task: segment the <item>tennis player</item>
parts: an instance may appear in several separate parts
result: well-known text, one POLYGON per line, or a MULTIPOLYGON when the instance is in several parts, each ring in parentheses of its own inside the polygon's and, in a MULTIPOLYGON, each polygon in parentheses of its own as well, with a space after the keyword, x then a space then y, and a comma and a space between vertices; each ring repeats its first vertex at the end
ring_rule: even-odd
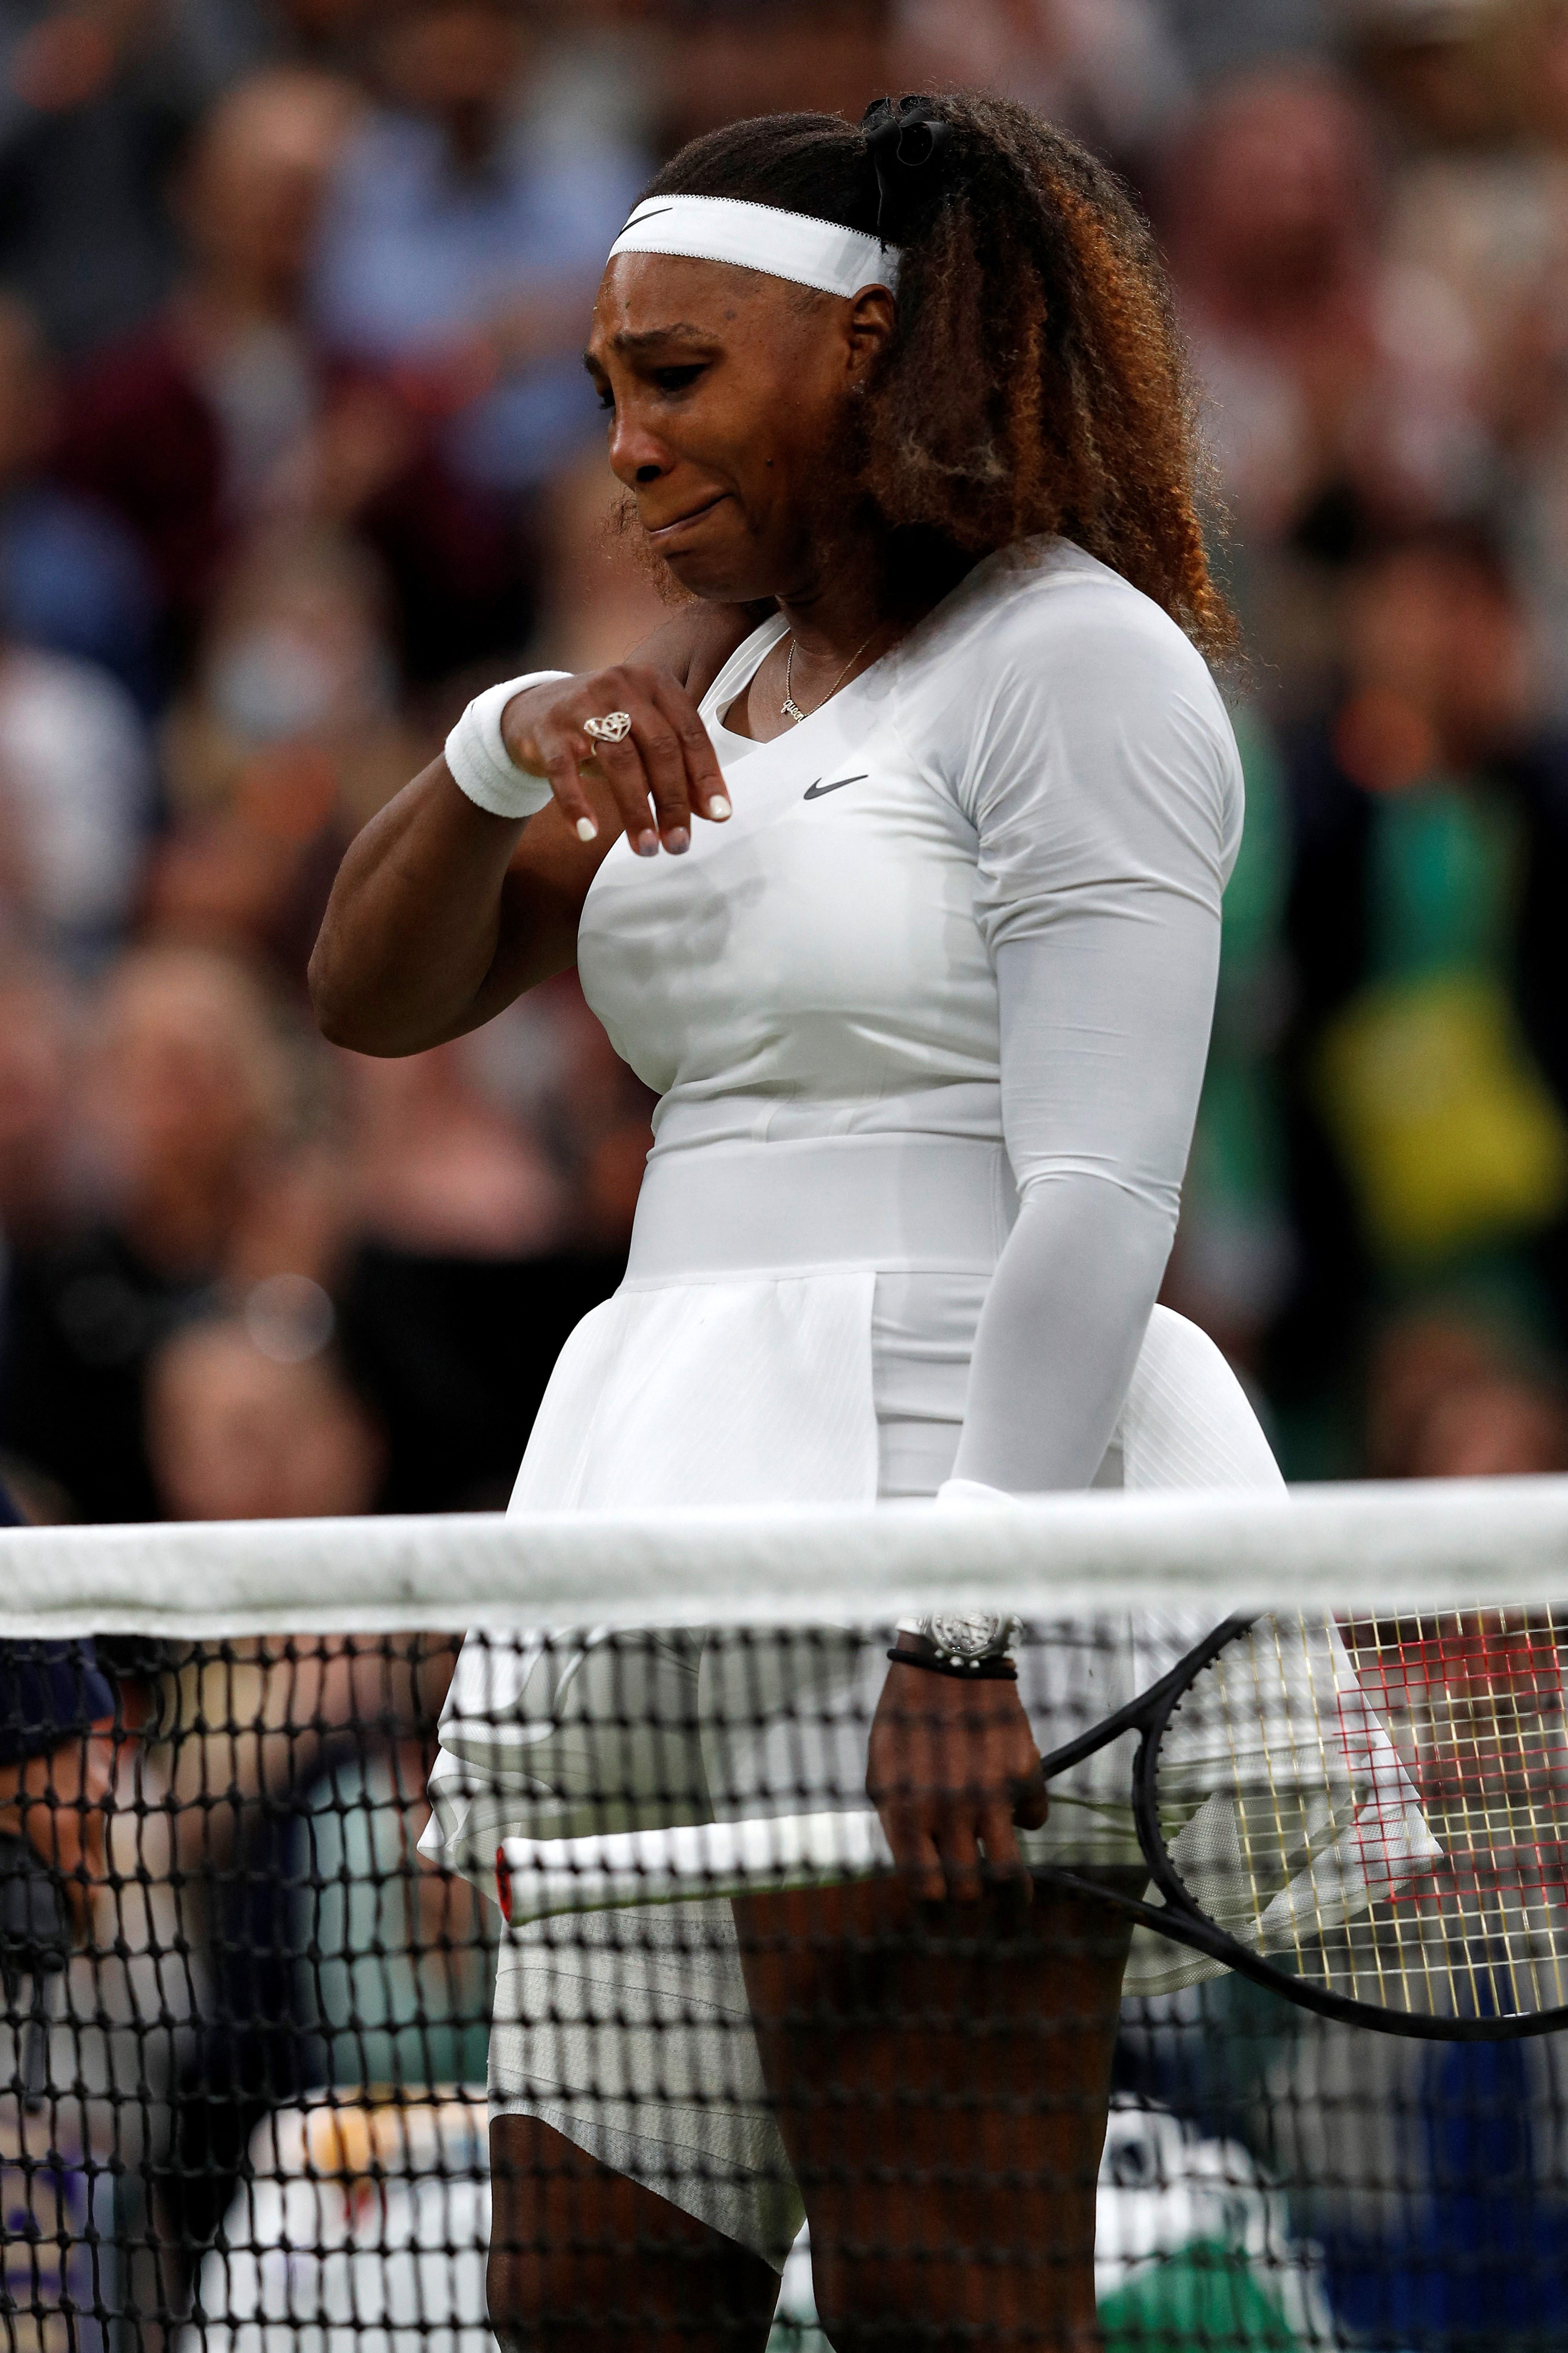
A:
MULTIPOLYGON (((507 681, 470 704, 438 758, 366 828, 344 860, 311 969, 322 1028, 361 1051, 410 1053, 468 1030, 572 961, 615 1046, 661 1097, 624 1288, 568 1341, 521 1464, 513 1510, 918 1498, 1107 1486, 1277 1485, 1279 1476, 1244 1395, 1206 1338, 1157 1305, 1205 1061, 1226 881, 1243 822, 1237 746, 1205 660, 1232 645, 1232 621, 1205 563, 1192 398, 1152 241, 1113 178, 1075 144, 1011 103, 968 98, 879 103, 860 128, 809 114, 756 119, 700 139, 660 173, 610 254, 586 351, 620 478, 650 554, 696 601, 620 667, 507 681)), ((1070 1832, 1078 1862, 1144 1878, 1113 1807, 1044 1799, 1038 1751, 1142 1686, 1196 1629, 1089 1651, 1066 1715, 1059 1659, 1000 1622, 938 1618, 879 1642, 823 1634, 760 1677, 721 1644, 677 1635, 503 1658, 472 1640, 455 1682, 433 1793, 446 1853, 488 1887, 499 1836, 800 1808, 879 1803, 903 1879, 537 1925, 508 1944, 492 2029, 495 2329, 509 2346, 763 2348, 785 2252, 809 2215, 819 2307, 835 2346, 1091 2345, 1095 2184, 1127 1931, 1108 1905, 1020 1894, 1028 1858, 1070 1832)))

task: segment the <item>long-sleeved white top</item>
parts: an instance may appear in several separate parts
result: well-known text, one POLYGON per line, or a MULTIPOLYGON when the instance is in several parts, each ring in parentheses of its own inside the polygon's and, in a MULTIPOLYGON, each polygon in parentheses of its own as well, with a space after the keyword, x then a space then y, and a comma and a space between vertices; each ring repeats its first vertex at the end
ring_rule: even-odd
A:
MULTIPOLYGON (((784 626, 774 619, 740 648, 703 702, 734 807, 726 825, 699 824, 687 857, 639 860, 619 842, 595 876, 579 928, 582 984, 618 1050, 660 1096, 625 1283, 567 1341, 534 1425, 511 1502, 514 1513, 929 1498, 953 1471, 997 1488, 1278 1486, 1279 1471, 1235 1377, 1202 1333, 1153 1304, 1172 1236, 1206 1051, 1218 952, 1220 901, 1242 824, 1240 763, 1224 709, 1201 658, 1157 607, 1073 545, 1049 542, 986 561, 887 658, 786 734, 762 744, 729 733, 723 715, 784 626)), ((559 1646, 466 1644, 444 1715, 432 1841, 483 1884, 508 1825, 563 1835, 613 1787, 636 1818, 670 1799, 598 1738, 589 1635, 565 1665, 559 1646)), ((887 1670, 879 1641, 845 1634, 831 1656, 808 1645, 813 1707, 860 1730, 819 1759, 822 1804, 863 1803, 863 1735, 887 1670)), ((1024 1694, 1044 1747, 1164 1672, 1202 1627, 1126 1623, 1113 1669, 1059 1719, 1046 1687, 1024 1694)), ((767 1783, 749 1734, 704 1732, 692 1789, 722 1815, 767 1783)), ((774 1697, 797 1772, 796 1698, 786 1672, 774 1697)))
POLYGON ((785 624, 771 619, 734 654, 703 703, 735 809, 726 826, 699 825, 688 857, 641 861, 619 843, 591 889, 578 941, 583 987, 618 1050, 662 1099, 632 1262, 633 1287, 871 1267, 879 1278, 872 1315, 893 1302, 915 1360, 922 1318, 959 1338, 946 1352, 967 1384, 957 1472, 1015 1492, 1089 1484, 1103 1461, 1142 1343, 1173 1235, 1209 1038, 1224 888, 1240 838, 1243 786, 1233 732, 1205 664, 1170 618, 1121 578, 1070 543, 1052 540, 991 557, 888 656, 799 726, 763 744, 730 733, 722 716, 785 624))

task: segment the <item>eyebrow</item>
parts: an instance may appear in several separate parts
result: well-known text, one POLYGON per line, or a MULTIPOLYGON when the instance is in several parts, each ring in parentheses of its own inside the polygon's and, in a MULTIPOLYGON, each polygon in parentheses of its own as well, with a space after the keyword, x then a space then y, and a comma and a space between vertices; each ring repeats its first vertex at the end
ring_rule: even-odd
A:
MULTIPOLYGON (((710 344, 713 339, 710 332, 688 322, 676 322, 657 329, 637 332, 622 331, 610 339, 610 348, 618 353, 634 354, 670 343, 710 344)), ((595 364, 592 353, 584 352, 584 364, 591 367, 595 364)))

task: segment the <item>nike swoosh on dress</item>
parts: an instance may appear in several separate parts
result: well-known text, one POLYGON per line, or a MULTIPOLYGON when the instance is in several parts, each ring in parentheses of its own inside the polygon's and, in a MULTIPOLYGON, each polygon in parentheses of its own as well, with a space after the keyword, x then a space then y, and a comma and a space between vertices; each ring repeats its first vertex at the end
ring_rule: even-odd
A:
POLYGON ((806 800, 812 800, 825 796, 854 782, 866 780, 866 774, 859 775, 826 783, 819 779, 807 788, 803 797, 806 800))

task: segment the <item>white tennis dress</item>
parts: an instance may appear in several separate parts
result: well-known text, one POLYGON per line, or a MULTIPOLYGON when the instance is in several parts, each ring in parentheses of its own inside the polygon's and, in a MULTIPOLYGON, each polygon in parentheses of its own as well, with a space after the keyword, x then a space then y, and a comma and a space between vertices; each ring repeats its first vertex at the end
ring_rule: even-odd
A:
MULTIPOLYGON (((985 560, 899 647, 801 724, 764 744, 729 733, 721 717, 786 625, 772 618, 737 650, 702 703, 734 807, 726 825, 698 824, 688 856, 639 860, 619 840, 590 889, 578 939, 583 989, 619 1051, 661 1098, 623 1288, 579 1325, 562 1354, 520 1469, 513 1512, 931 1496, 953 1471, 1002 1486, 1268 1486, 1280 1477, 1243 1392, 1207 1338, 1153 1303, 1168 1250, 1208 1043, 1223 889, 1241 835, 1243 783, 1230 723, 1201 658, 1157 607, 1073 544, 1051 540, 985 560)), ((588 1637, 572 1651, 467 1644, 445 1713, 427 1845, 489 1893, 499 1838, 759 1812, 864 1807, 866 1728, 886 1671, 885 1637, 804 1639, 733 1706, 734 1650, 687 1634, 650 1636, 639 1661, 588 1637)), ((763 2092, 727 1904, 706 1903, 538 1922, 512 1936, 502 1957, 490 2053, 493 2105, 539 2115, 593 2153, 782 2265, 802 2209, 763 2092)), ((1021 1646, 1021 1691, 1044 1748, 1142 1688, 1203 1630, 1190 1621, 1119 1623, 1099 1650, 1021 1646)), ((1100 1862, 1134 1857, 1120 1754, 1058 1788, 1039 1848, 1100 1862)))

